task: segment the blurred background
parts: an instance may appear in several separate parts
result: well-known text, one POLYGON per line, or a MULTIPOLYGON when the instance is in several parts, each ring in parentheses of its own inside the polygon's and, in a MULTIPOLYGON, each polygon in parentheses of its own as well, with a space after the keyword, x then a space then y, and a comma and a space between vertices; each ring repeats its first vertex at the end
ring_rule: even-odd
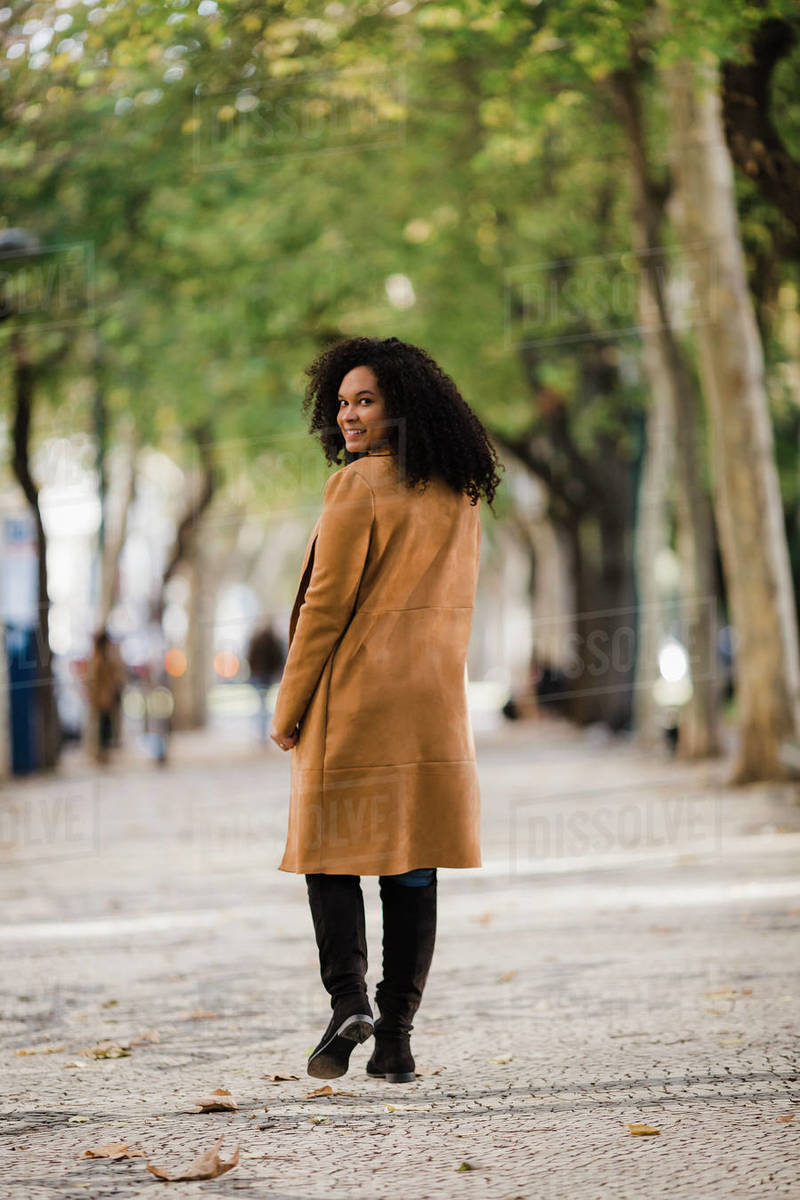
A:
POLYGON ((800 566, 800 49, 795 5, 547 0, 303 4, 36 0, 0 7, 0 624, 0 777, 54 768, 67 754, 138 754, 166 764, 171 731, 213 729, 234 741, 266 740, 304 548, 330 471, 303 415, 304 369, 320 349, 350 335, 395 336, 425 347, 451 376, 490 431, 506 470, 493 514, 483 505, 482 565, 467 675, 475 729, 555 719, 691 760, 729 755, 734 781, 781 778, 800 769, 800 666, 797 631, 800 566))

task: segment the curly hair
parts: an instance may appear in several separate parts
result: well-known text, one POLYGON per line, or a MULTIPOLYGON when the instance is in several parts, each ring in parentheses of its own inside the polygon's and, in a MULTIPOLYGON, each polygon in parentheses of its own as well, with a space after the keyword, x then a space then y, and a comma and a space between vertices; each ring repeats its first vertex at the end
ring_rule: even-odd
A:
POLYGON ((345 375, 356 366, 372 368, 384 399, 388 421, 387 434, 396 452, 402 453, 406 486, 424 488, 432 476, 439 476, 457 492, 466 493, 474 506, 482 494, 491 506, 500 481, 497 454, 487 432, 454 383, 425 350, 395 338, 352 337, 323 350, 305 370, 310 379, 302 406, 305 412, 311 409, 310 434, 318 433, 328 462, 338 464, 343 449, 346 463, 362 456, 348 451, 337 422, 339 388, 345 375))

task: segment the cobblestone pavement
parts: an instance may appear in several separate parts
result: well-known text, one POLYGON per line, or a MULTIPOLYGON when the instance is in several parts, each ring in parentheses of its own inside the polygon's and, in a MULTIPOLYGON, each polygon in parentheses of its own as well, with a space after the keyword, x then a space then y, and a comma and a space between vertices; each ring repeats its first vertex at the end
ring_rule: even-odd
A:
MULTIPOLYGON (((214 736, 176 738, 174 761, 161 770, 129 753, 101 773, 75 752, 55 779, 14 782, 0 791, 0 915, 3 1144, 0 1195, 18 1200, 89 1197, 218 1196, 357 1199, 483 1197, 565 1200, 800 1196, 800 1076, 797 1047, 800 808, 796 786, 725 789, 723 764, 689 768, 547 721, 478 735, 486 864, 478 871, 441 871, 438 949, 413 1038, 420 1078, 412 1085, 388 1085, 363 1074, 370 1043, 358 1049, 332 1097, 310 1098, 304 1058, 327 1021, 302 877, 276 871, 284 836, 289 762, 280 752, 214 736), (183 1166, 223 1135, 222 1158, 240 1146, 239 1165, 213 1182, 160 1183, 144 1164, 183 1166), (125 1057, 93 1060, 81 1052, 105 1039, 123 1044, 153 1028, 160 1039, 136 1042, 125 1057), (83 1151, 112 1141, 143 1149, 147 1157, 114 1162, 83 1158, 83 1151), (200 1114, 185 1111, 217 1087, 231 1091, 239 1110, 200 1114), (628 1124, 649 1124, 658 1135, 633 1136, 628 1124)), ((373 986, 380 973, 377 882, 365 878, 373 986)))

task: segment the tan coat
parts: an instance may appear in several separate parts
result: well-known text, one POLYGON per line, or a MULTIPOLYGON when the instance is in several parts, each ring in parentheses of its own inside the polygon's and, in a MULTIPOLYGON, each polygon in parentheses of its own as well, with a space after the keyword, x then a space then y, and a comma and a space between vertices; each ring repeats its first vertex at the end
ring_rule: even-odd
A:
POLYGON ((325 486, 322 512, 309 538, 289 631, 289 650, 273 718, 276 729, 288 733, 300 722, 300 737, 291 754, 291 793, 287 843, 280 869, 298 873, 392 875, 420 867, 480 867, 480 802, 474 743, 467 704, 466 661, 478 572, 481 535, 479 508, 440 480, 432 479, 424 490, 409 490, 400 476, 397 456, 378 448, 335 472, 325 486))

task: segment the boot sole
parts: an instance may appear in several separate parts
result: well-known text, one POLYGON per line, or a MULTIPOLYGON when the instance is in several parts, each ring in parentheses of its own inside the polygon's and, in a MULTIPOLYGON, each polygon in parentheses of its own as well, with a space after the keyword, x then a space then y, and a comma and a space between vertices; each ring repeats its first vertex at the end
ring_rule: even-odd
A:
POLYGON ((416 1073, 380 1073, 367 1071, 368 1077, 375 1079, 383 1079, 387 1082, 392 1083, 403 1083, 414 1082, 416 1079, 416 1073))
POLYGON ((365 1014, 357 1014, 347 1018, 327 1042, 308 1059, 307 1074, 315 1078, 324 1079, 338 1078, 347 1073, 351 1053, 357 1044, 363 1043, 373 1034, 374 1024, 372 1018, 365 1014))

